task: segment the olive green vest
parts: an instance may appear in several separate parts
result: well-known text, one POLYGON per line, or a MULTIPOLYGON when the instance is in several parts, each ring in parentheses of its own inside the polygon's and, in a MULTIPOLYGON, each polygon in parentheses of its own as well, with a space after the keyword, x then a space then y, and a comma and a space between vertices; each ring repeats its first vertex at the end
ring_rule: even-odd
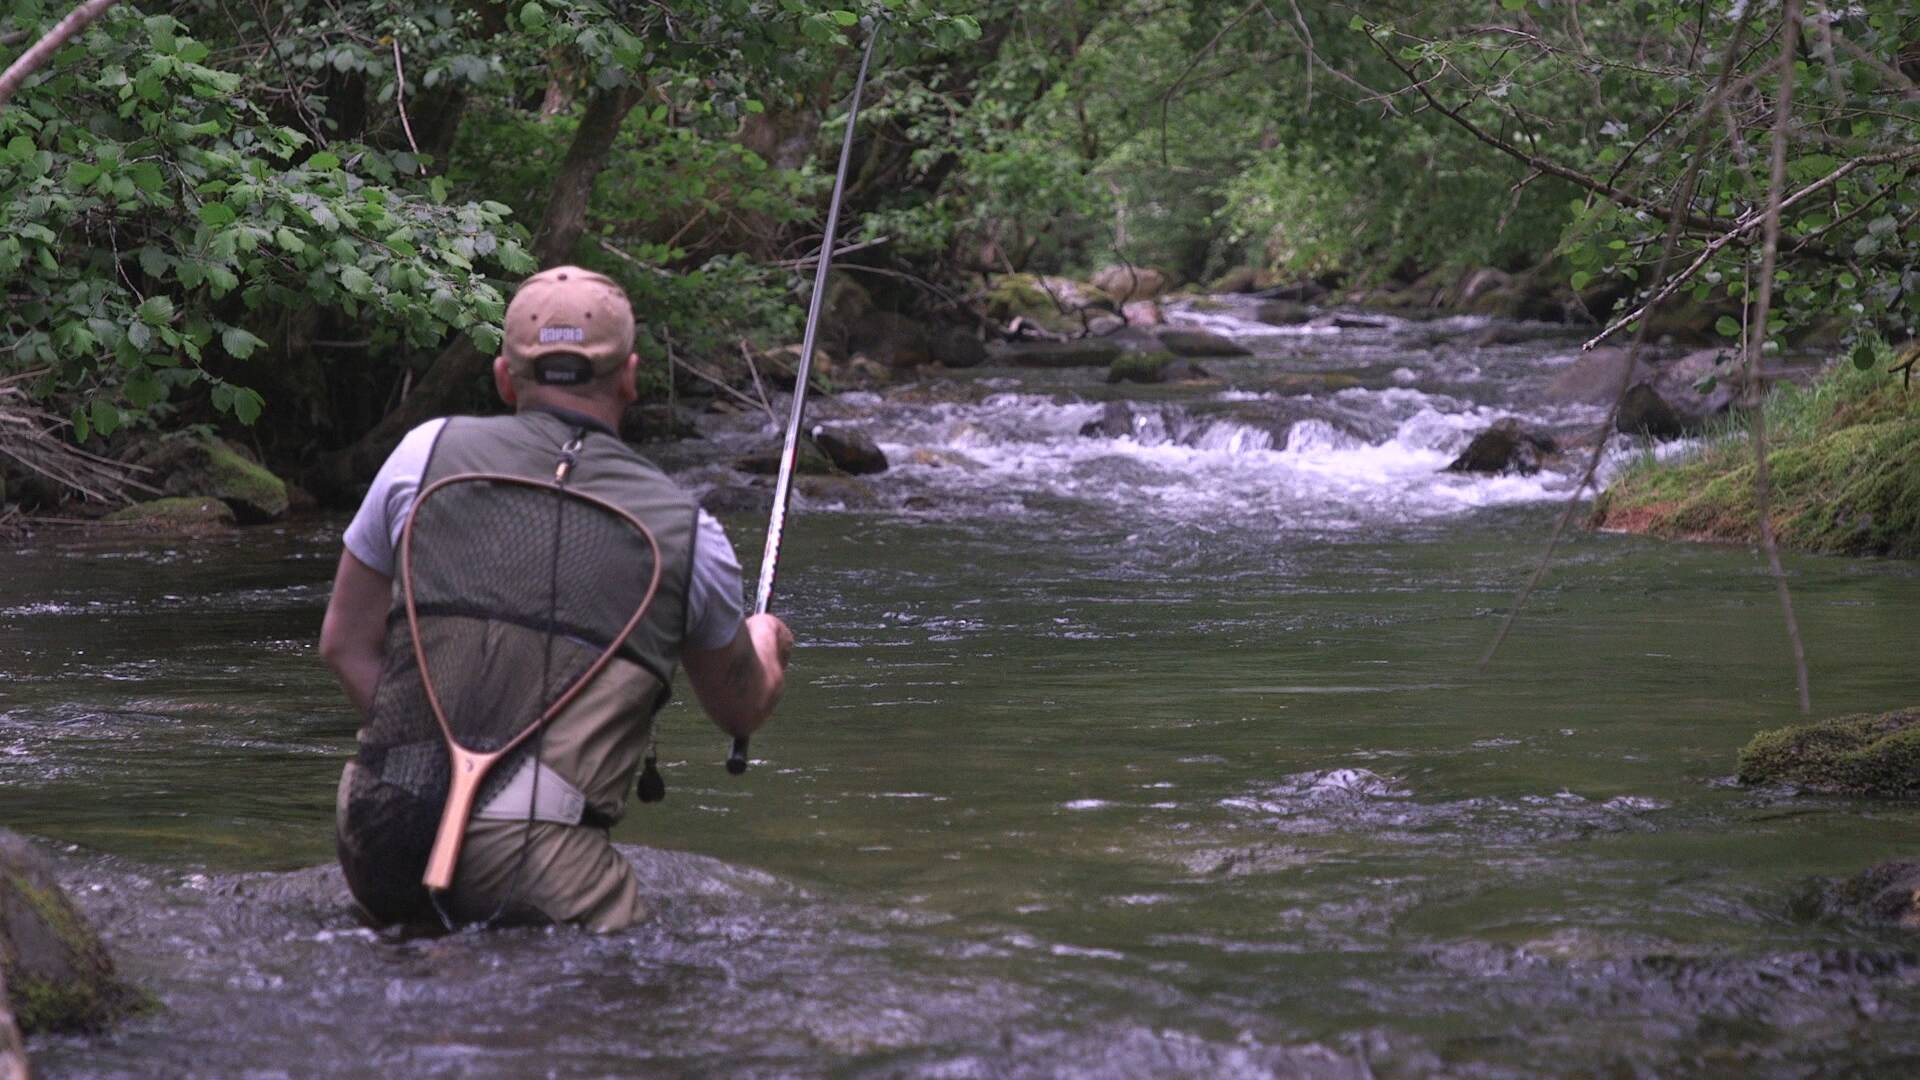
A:
POLYGON ((661 582, 647 613, 624 647, 576 700, 549 722, 541 737, 541 760, 586 796, 590 817, 603 823, 617 820, 649 740, 654 712, 667 701, 689 619, 687 601, 698 521, 698 505, 661 471, 597 423, 580 415, 535 409, 508 416, 450 418, 438 436, 420 485, 423 492, 436 481, 461 473, 497 473, 551 482, 565 445, 579 435, 581 441, 566 489, 606 501, 629 512, 651 531, 660 550, 661 582))

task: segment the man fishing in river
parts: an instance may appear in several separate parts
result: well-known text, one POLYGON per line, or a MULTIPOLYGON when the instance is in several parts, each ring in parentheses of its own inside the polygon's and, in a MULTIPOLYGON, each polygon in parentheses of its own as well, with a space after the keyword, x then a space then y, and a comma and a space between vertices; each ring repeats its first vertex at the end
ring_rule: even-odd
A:
POLYGON ((740 569, 730 542, 710 515, 616 434, 622 412, 636 397, 633 313, 627 297, 611 279, 576 267, 556 267, 522 283, 506 312, 503 352, 493 363, 495 387, 513 415, 432 420, 410 432, 384 464, 347 532, 320 640, 322 654, 362 717, 357 757, 344 768, 336 804, 340 863, 357 902, 374 923, 553 922, 612 932, 646 916, 633 868, 608 840, 645 757, 648 767, 654 714, 667 698, 677 663, 716 726, 740 740, 765 724, 781 696, 792 635, 780 619, 765 613, 743 618, 740 569), (546 695, 493 754, 466 746, 459 725, 510 697, 493 688, 529 686, 546 695), (600 605, 620 612, 606 634, 580 628, 592 620, 549 607, 529 615, 521 608, 547 597, 584 610, 625 590, 644 598, 600 605), (554 553, 528 573, 501 573, 498 559, 536 548, 554 553), (468 627, 464 645, 433 655, 437 623, 468 627), (540 498, 555 511, 501 517, 507 496, 540 498), (567 652, 593 658, 563 689, 555 655, 567 652), (459 795, 465 770, 481 773, 469 812, 449 792, 459 795), (439 600, 415 595, 428 575, 439 575, 439 600), (462 691, 478 691, 483 707, 460 706, 462 691), (435 883, 431 863, 445 855, 445 880, 435 883), (592 528, 607 534, 591 543, 573 537, 592 528))

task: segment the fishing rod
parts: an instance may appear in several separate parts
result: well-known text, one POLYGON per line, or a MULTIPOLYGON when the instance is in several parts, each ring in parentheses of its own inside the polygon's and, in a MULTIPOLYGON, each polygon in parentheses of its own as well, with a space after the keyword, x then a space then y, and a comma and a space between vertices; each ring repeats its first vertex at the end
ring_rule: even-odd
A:
MULTIPOLYGON (((879 29, 877 24, 869 34, 848 112, 833 190, 818 260, 777 478, 755 598, 754 614, 766 614, 770 608, 782 539, 792 491, 792 483, 819 320, 822 312, 840 210, 861 99, 879 29)), ((742 775, 748 767, 748 736, 735 736, 725 767, 730 774, 742 775)))

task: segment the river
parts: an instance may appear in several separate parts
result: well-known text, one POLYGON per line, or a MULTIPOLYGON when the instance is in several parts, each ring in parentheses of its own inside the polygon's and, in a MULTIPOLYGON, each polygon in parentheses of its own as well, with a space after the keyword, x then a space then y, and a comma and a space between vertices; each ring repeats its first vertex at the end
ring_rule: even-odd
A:
MULTIPOLYGON (((1897 1075, 1920 1067, 1920 960, 1901 932, 1806 915, 1811 885, 1909 851, 1920 809, 1736 786, 1733 754, 1754 731, 1794 720, 1794 683, 1768 580, 1752 551, 1575 532, 1492 670, 1473 669, 1570 486, 1564 472, 1495 479, 1438 473, 1471 432, 1504 414, 1572 428, 1598 413, 1530 404, 1578 346, 1563 335, 1474 348, 1478 319, 1265 329, 1233 307, 1175 315, 1250 343, 1254 358, 1203 362, 1221 381, 1186 387, 1107 388, 1093 371, 975 370, 899 392, 841 395, 815 415, 865 425, 898 464, 869 487, 816 489, 791 520, 777 605, 800 635, 790 695, 744 778, 723 773, 724 740, 683 703, 663 715, 666 803, 634 807, 617 830, 660 914, 627 935, 529 929, 401 941, 357 928, 331 865, 333 789, 355 722, 313 652, 341 521, 163 543, 51 532, 0 554, 0 821, 50 842, 66 882, 159 1009, 103 1035, 42 1037, 32 1049, 43 1076, 1172 1076, 1897 1075), (1128 435, 1079 434, 1115 398, 1135 404, 1128 435)), ((1911 704, 1920 568, 1901 562, 1789 558, 1821 715, 1911 704)), ((766 425, 738 416, 661 455, 689 484, 710 485, 766 425)), ((762 517, 728 519, 751 570, 762 517)))

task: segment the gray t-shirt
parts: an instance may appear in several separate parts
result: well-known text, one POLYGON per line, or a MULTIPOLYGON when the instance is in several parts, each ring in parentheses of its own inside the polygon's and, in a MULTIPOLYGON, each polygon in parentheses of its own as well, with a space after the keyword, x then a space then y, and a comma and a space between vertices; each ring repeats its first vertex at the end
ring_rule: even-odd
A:
MULTIPOLYGON (((392 578, 400 535, 418 492, 436 436, 445 422, 444 418, 426 422, 408 433, 383 465, 344 536, 344 545, 361 564, 392 578)), ((743 616, 742 572, 731 542, 715 518, 701 509, 688 598, 688 648, 711 649, 728 645, 739 631, 743 616)))

